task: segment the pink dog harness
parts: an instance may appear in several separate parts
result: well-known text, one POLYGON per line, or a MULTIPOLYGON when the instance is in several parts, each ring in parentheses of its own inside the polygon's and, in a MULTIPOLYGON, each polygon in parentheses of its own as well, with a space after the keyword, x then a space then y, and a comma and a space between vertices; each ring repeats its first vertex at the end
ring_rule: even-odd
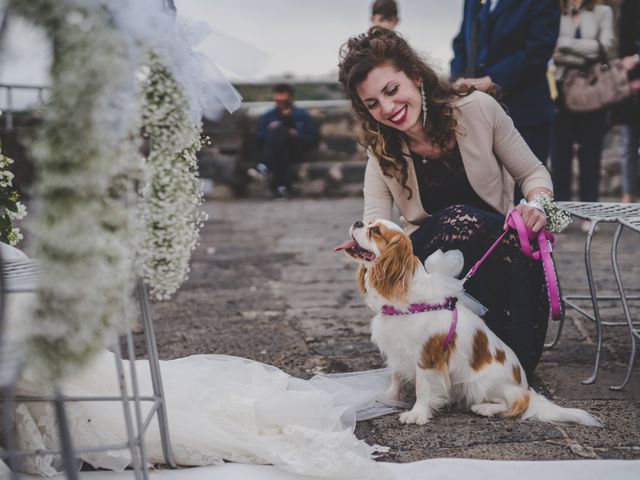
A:
POLYGON ((381 313, 384 315, 390 316, 420 313, 429 311, 448 310, 452 311, 453 319, 447 336, 444 341, 444 350, 446 351, 453 340, 456 330, 458 318, 458 312, 456 304, 458 299, 454 297, 447 297, 442 303, 434 304, 422 303, 416 304, 412 304, 405 310, 399 310, 390 305, 383 305, 381 313))
MULTIPOLYGON (((564 312, 560 293, 560 289, 551 252, 552 252, 554 243, 554 238, 552 234, 544 229, 536 233, 526 226, 520 214, 517 210, 513 209, 507 214, 507 226, 516 230, 519 238, 521 251, 529 257, 542 262, 544 272, 546 280, 547 290, 552 318, 556 320, 564 319, 564 312), (533 239, 537 239, 538 250, 534 251, 531 245, 533 239)), ((464 278, 463 283, 472 277, 481 265, 493 251, 508 232, 510 230, 506 229, 497 239, 480 259, 471 268, 464 278)))

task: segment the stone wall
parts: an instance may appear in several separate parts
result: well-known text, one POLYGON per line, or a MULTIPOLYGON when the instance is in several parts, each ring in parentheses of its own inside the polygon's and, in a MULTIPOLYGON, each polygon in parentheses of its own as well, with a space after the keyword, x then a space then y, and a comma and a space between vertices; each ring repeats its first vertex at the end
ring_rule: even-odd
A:
MULTIPOLYGON (((343 100, 329 100, 325 101, 299 101, 295 104, 307 110, 315 122, 319 135, 319 144, 317 149, 303 156, 296 166, 296 179, 294 188, 299 194, 307 196, 331 196, 357 194, 361 192, 365 161, 364 149, 358 144, 356 139, 357 125, 347 102, 343 100)), ((257 157, 255 135, 259 117, 274 104, 270 102, 255 102, 243 104, 239 111, 231 115, 226 115, 217 122, 206 124, 205 131, 211 138, 212 145, 201 152, 202 176, 210 176, 215 181, 214 196, 225 197, 233 196, 260 195, 265 193, 264 186, 256 185, 246 174, 247 169, 255 165, 257 157)))
MULTIPOLYGON (((363 148, 356 142, 357 124, 347 101, 301 101, 296 104, 307 109, 317 124, 320 136, 320 143, 317 150, 307 155, 297 167, 295 187, 298 194, 305 196, 340 196, 361 194, 366 155, 363 148)), ((214 184, 213 197, 224 198, 239 196, 267 196, 265 185, 255 185, 246 174, 246 169, 255 165, 255 143, 254 138, 258 117, 273 105, 268 102, 244 104, 239 111, 216 122, 206 124, 206 130, 213 143, 201 153, 202 176, 213 179, 214 184)), ((621 194, 621 177, 619 161, 622 138, 620 126, 614 125, 607 131, 601 167, 601 181, 600 188, 602 198, 615 201, 621 194)), ((574 191, 577 195, 578 162, 575 157, 573 166, 574 174, 574 191)))
MULTIPOLYGON (((347 102, 342 100, 323 101, 300 101, 296 103, 307 109, 318 126, 320 141, 318 149, 305 156, 296 169, 295 187, 298 194, 305 196, 345 196, 361 194, 366 156, 364 150, 356 141, 358 127, 347 102)), ((208 186, 207 195, 219 198, 229 198, 245 196, 268 196, 266 186, 251 182, 245 171, 255 163, 255 145, 254 138, 257 120, 272 104, 268 102, 244 103, 239 111, 231 115, 227 114, 215 122, 205 122, 205 132, 211 139, 211 144, 199 153, 201 175, 208 186)), ((36 114, 27 112, 16 115, 15 128, 11 131, 0 130, 3 152, 15 160, 12 170, 16 176, 14 183, 27 197, 33 178, 33 167, 26 148, 39 120, 36 114)), ((613 125, 606 135, 602 163, 600 191, 603 199, 615 200, 621 196, 621 178, 619 160, 622 139, 621 126, 613 125)), ((574 164, 575 180, 579 170, 577 160, 574 164)), ((577 193, 577 179, 573 188, 577 193)))

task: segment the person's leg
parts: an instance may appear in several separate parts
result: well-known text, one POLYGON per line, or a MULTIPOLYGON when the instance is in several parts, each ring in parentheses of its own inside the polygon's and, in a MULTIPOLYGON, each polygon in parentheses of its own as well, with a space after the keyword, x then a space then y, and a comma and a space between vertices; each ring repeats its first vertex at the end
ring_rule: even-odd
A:
MULTIPOLYGON (((540 263, 525 256, 521 251, 515 234, 509 233, 466 286, 467 292, 489 309, 483 318, 490 329, 516 353, 529 379, 542 354, 549 314, 549 307, 544 276, 540 263)), ((443 209, 425 221, 421 227, 411 234, 414 252, 422 262, 437 249, 447 250, 458 249, 464 254, 464 264, 463 275, 482 256, 501 233, 504 220, 504 216, 483 211, 473 207, 457 205, 443 209)))
MULTIPOLYGON (((521 127, 517 128, 519 132, 536 157, 548 168, 551 137, 551 123, 545 123, 543 124, 521 127)), ((523 197, 520 189, 516 184, 514 195, 514 198, 516 205, 523 197)))
POLYGON ((600 173, 601 159, 605 129, 606 113, 605 111, 592 112, 584 113, 579 116, 579 120, 577 124, 576 139, 579 145, 578 156, 580 167, 580 176, 579 180, 580 192, 580 200, 588 202, 597 202, 599 197, 600 173))
POLYGON ((271 180, 271 187, 275 194, 279 186, 283 186, 287 187, 290 186, 290 166, 291 146, 292 140, 289 134, 288 127, 280 126, 269 131, 260 156, 260 162, 267 166, 272 175, 271 180))
POLYGON ((551 152, 550 159, 551 163, 550 167, 552 179, 554 187, 554 196, 556 200, 563 201, 571 200, 572 161, 573 157, 573 146, 574 138, 572 124, 574 115, 563 106, 560 101, 556 101, 558 105, 552 129, 551 152))
POLYGON ((637 172, 639 157, 638 151, 640 147, 640 122, 623 124, 623 147, 620 159, 622 174, 623 202, 636 202, 636 189, 638 179, 637 172))
POLYGON ((294 177, 294 165, 300 162, 303 155, 313 149, 315 145, 302 141, 298 137, 287 134, 287 138, 283 143, 282 150, 278 160, 279 162, 279 177, 275 188, 280 190, 280 196, 290 196, 294 177))

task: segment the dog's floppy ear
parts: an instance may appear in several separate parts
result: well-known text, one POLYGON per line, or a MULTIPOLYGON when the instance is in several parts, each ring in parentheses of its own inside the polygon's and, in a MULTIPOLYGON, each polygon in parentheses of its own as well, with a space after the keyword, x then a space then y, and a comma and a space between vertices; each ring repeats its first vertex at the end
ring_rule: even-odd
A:
POLYGON ((404 301, 407 299, 410 283, 415 271, 419 264, 418 258, 413 255, 413 250, 411 242, 408 236, 404 234, 398 234, 388 243, 378 258, 370 268, 369 279, 372 287, 386 299, 404 301))
POLYGON ((442 252, 442 250, 438 249, 425 260, 424 265, 427 273, 432 274, 439 273, 451 277, 457 277, 463 269, 464 263, 464 258, 462 253, 458 250, 450 250, 446 252, 442 252))
POLYGON ((357 273, 357 279, 358 287, 361 293, 361 294, 365 295, 367 292, 365 282, 365 277, 367 270, 367 268, 363 265, 361 263, 357 273))

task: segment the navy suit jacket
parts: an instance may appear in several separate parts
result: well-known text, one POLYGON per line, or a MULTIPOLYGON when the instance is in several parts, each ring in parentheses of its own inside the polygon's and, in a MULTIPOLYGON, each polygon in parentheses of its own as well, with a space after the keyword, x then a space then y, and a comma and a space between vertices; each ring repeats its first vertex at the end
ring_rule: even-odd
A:
MULTIPOLYGON (((546 77, 547 66, 555 48, 558 36, 561 12, 558 0, 500 0, 492 12, 486 7, 482 9, 478 31, 477 53, 473 77, 488 76, 504 91, 500 101, 505 104, 516 126, 521 127, 535 125, 551 121, 553 114, 553 107, 546 77)), ((482 0, 465 0, 462 25, 460 31, 453 41, 454 58, 451 62, 451 74, 452 80, 465 76, 472 40, 474 20, 482 7, 482 0)))

